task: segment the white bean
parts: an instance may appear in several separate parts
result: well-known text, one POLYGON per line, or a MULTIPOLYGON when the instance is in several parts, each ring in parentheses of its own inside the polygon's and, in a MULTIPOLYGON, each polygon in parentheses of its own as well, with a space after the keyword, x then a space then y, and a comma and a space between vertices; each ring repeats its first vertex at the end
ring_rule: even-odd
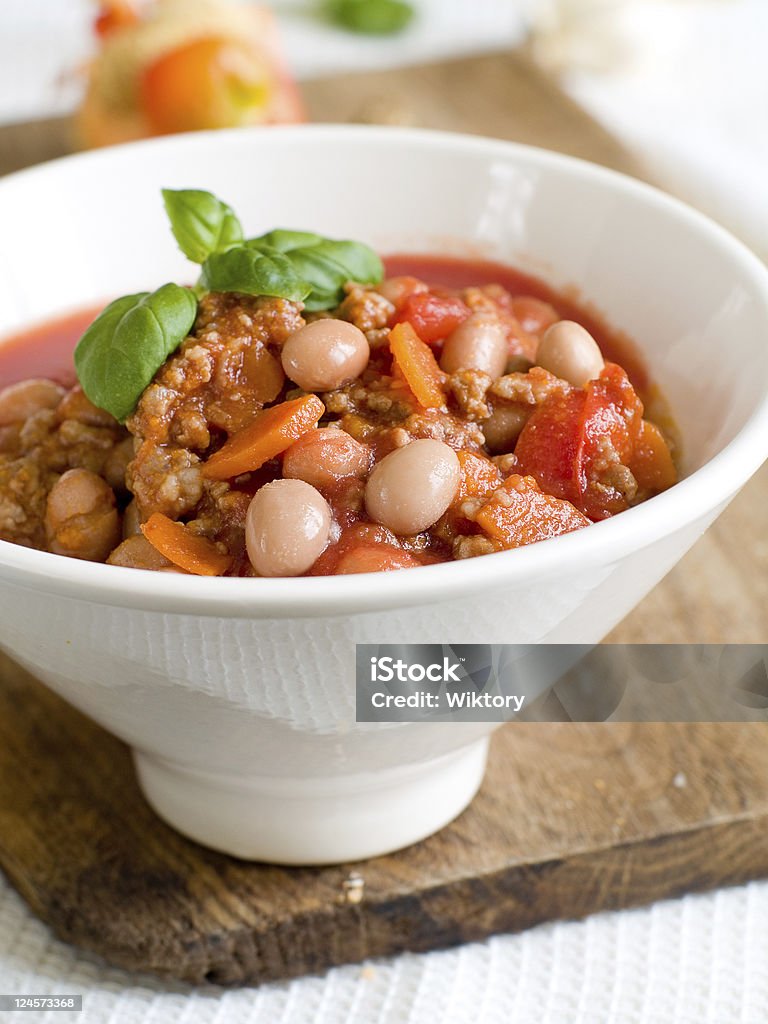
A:
POLYGON ((337 481, 346 477, 364 478, 367 474, 370 462, 370 450, 341 429, 331 428, 318 428, 305 434, 286 451, 283 461, 283 477, 299 479, 315 487, 322 488, 330 486, 337 481))
POLYGON ((129 437, 118 443, 110 452, 105 462, 103 471, 105 479, 115 491, 124 491, 126 487, 125 481, 127 465, 133 460, 135 453, 134 437, 129 437))
POLYGON ((505 327, 493 313, 475 312, 464 321, 445 340, 440 361, 441 368, 447 373, 470 369, 481 370, 494 379, 500 377, 504 373, 509 353, 509 347, 505 327))
POLYGON ((575 386, 582 388, 591 380, 599 377, 605 365, 600 349, 591 334, 579 324, 573 321, 563 320, 549 327, 543 335, 538 347, 536 360, 538 365, 575 386))
POLYGON ((332 390, 359 376, 367 366, 370 356, 370 347, 365 334, 350 322, 329 318, 323 318, 303 326, 289 336, 281 351, 282 365, 286 375, 305 391, 321 391, 332 390))
POLYGON ((411 276, 399 276, 386 279, 375 289, 398 309, 410 295, 421 293, 428 291, 428 285, 411 276))
POLYGON ((57 411, 58 417, 62 420, 72 419, 94 427, 108 427, 117 425, 115 419, 107 412, 95 406, 86 396, 80 386, 76 385, 65 396, 58 407, 57 411))
POLYGON ((173 567, 171 562, 156 549, 140 532, 127 537, 112 551, 107 560, 108 564, 137 569, 155 570, 173 567))
POLYGON ((493 409, 488 418, 480 423, 488 449, 494 453, 508 453, 512 451, 529 415, 519 405, 500 405, 493 409))
POLYGON ((23 424, 15 423, 4 426, 0 426, 0 454, 13 454, 18 452, 20 444, 20 437, 23 424))
POLYGON ((140 525, 141 521, 136 500, 132 499, 126 507, 123 516, 122 531, 122 535, 124 539, 141 534, 140 525))
POLYGON ((282 479, 266 484, 257 491, 250 503, 246 518, 246 546, 251 563, 259 575, 267 577, 298 576, 307 571, 322 553, 329 541, 331 526, 331 511, 326 501, 314 487, 299 479, 282 479))
POLYGON ((104 561, 120 540, 120 524, 113 491, 102 478, 84 468, 75 468, 64 473, 52 488, 47 499, 45 522, 48 547, 51 552, 94 561, 104 561))
POLYGON ((365 495, 366 508, 371 519, 387 527, 398 535, 407 536, 418 533, 432 525, 440 518, 455 498, 460 480, 460 465, 455 452, 444 442, 432 439, 419 439, 390 453, 376 465, 367 483, 365 495))
POLYGON ((46 409, 56 408, 64 395, 64 389, 54 382, 46 379, 29 379, 8 386, 0 391, 0 427, 24 421, 37 412, 46 409))

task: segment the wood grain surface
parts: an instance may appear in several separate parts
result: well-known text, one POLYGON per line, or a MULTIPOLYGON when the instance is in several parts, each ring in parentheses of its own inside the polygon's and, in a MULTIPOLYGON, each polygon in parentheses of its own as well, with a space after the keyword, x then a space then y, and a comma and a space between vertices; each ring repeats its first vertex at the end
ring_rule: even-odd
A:
POLYGON ((316 869, 292 869, 250 864, 204 849, 178 835, 157 819, 140 795, 126 748, 9 662, 0 662, 0 864, 29 905, 60 936, 121 966, 195 983, 246 984, 286 978, 373 956, 438 948, 552 920, 645 903, 689 891, 739 883, 768 874, 768 725, 676 725, 514 724, 503 727, 495 738, 486 781, 472 806, 438 835, 399 853, 353 865, 316 869))
MULTIPOLYGON (((156 818, 139 794, 126 748, 49 692, 8 659, 0 656, 0 865, 33 909, 61 937, 123 966, 185 981, 242 984, 285 978, 372 956, 444 946, 549 920, 639 904, 685 892, 741 882, 768 874, 768 726, 758 725, 625 725, 519 724, 504 727, 495 737, 487 780, 472 807, 440 834, 399 854, 339 868, 288 869, 248 864, 203 849, 177 835, 156 818)), ((346 76, 306 85, 306 96, 313 118, 328 121, 379 121, 464 130, 543 145, 643 176, 643 167, 520 56, 497 55, 390 72, 346 76)), ((768 595, 768 470, 761 471, 690 554, 608 638, 619 641, 766 642, 768 595)), ((0 129, 0 173, 64 153, 70 140, 68 123, 57 120, 0 129)))

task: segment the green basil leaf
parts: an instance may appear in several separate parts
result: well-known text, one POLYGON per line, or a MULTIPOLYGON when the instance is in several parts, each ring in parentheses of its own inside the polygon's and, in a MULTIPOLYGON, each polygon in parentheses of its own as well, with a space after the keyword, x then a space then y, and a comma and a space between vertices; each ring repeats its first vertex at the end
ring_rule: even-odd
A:
POLYGON ((363 243, 352 241, 327 239, 313 233, 281 229, 276 229, 266 234, 247 241, 246 246, 261 251, 265 249, 277 249, 289 259, 300 277, 311 284, 312 289, 305 301, 305 308, 309 311, 325 310, 337 306, 343 297, 343 286, 348 281, 366 284, 375 284, 381 281, 383 274, 383 265, 377 254, 363 243))
POLYGON ((258 248, 248 245, 243 245, 209 256, 202 266, 201 283, 211 291, 236 292, 247 294, 273 296, 295 301, 304 300, 311 290, 311 284, 300 277, 290 259, 276 249, 266 246, 258 248))
POLYGON ((310 232, 282 229, 275 229, 257 238, 248 240, 248 244, 257 246, 262 245, 274 248, 283 253, 288 253, 298 248, 314 247, 323 241, 322 236, 310 232))
POLYGON ((322 246, 322 253, 343 267, 347 275, 346 279, 359 283, 368 284, 377 284, 382 281, 384 274, 384 269, 381 259, 373 249, 361 243, 353 241, 324 239, 322 246))
POLYGON ((406 28, 414 16, 414 7, 403 0, 329 0, 327 7, 328 14, 332 21, 344 28, 361 33, 370 34, 394 34, 406 28))
POLYGON ((121 423, 133 412, 143 392, 168 357, 188 335, 194 323, 197 310, 197 301, 191 290, 169 282, 151 294, 144 292, 119 298, 108 305, 84 333, 75 349, 74 360, 78 378, 86 395, 96 406, 109 412, 121 423))
POLYGON ((288 256, 295 270, 301 277, 312 285, 312 289, 304 301, 305 308, 309 311, 313 311, 331 308, 338 304, 343 294, 343 286, 349 278, 344 268, 325 257, 317 247, 294 249, 288 256))
POLYGON ((242 228, 236 215, 230 207, 210 193, 202 190, 175 190, 163 189, 162 193, 166 211, 170 220, 172 231, 183 253, 193 262, 202 263, 212 254, 226 249, 241 242, 243 238, 242 228))

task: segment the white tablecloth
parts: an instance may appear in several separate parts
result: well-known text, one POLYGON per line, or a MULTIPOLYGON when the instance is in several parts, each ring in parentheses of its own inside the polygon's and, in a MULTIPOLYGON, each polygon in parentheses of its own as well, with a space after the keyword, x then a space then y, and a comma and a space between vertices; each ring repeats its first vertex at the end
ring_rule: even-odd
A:
POLYGON ((84 1013, 26 1013, 19 1021, 86 1024, 766 1024, 768 1011, 768 883, 757 884, 658 904, 649 908, 593 916, 583 922, 546 925, 515 936, 505 936, 443 952, 402 957, 332 970, 324 977, 238 990, 173 988, 110 969, 52 939, 8 889, 0 897, 0 992, 83 993, 84 1013))
MULTIPOLYGON (((254 990, 190 992, 126 976, 54 940, 0 878, 0 993, 83 993, 84 1014, 27 1013, 21 1020, 105 1024, 528 1024, 764 1024, 768 1019, 768 882, 667 902, 647 909, 600 915, 581 923, 558 923, 454 950, 335 970, 324 976, 254 990)), ((638 47, 631 62, 610 73, 572 72, 566 82, 575 96, 642 153, 658 178, 710 211, 763 252, 768 251, 768 59, 768 3, 764 0, 663 4, 654 0, 637 0, 627 16, 638 47)), ((295 14, 283 13, 283 37, 297 73, 401 63, 426 57, 508 44, 522 34, 521 6, 502 0, 421 0, 422 20, 406 40, 380 42, 321 31, 295 14)), ((88 0, 3 0, 0 9, 0 120, 21 119, 67 109, 76 99, 77 83, 66 75, 88 51, 88 0)))

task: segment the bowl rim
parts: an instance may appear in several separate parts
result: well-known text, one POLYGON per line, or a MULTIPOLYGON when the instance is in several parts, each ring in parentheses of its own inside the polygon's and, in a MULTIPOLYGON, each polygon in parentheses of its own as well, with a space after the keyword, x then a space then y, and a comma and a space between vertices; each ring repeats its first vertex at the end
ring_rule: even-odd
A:
MULTIPOLYGON (((422 567, 417 571, 271 579, 198 577, 190 589, 184 577, 87 562, 0 541, 0 571, 11 583, 61 596, 128 608, 216 617, 255 618, 315 617, 400 608, 465 598, 485 590, 566 576, 588 566, 607 565, 698 522, 706 527, 709 515, 720 510, 768 457, 768 376, 762 399, 732 441, 707 462, 669 490, 613 518, 572 533, 515 550, 422 567)), ((55 174, 58 167, 109 163, 137 150, 192 149, 214 139, 219 148, 252 139, 268 145, 268 138, 324 143, 340 134, 360 142, 481 153, 490 158, 516 159, 602 184, 619 196, 632 195, 677 219, 727 253, 742 278, 748 278, 765 300, 768 322, 768 268, 746 246, 718 224, 681 201, 637 179, 578 158, 514 142, 450 132, 398 127, 319 124, 203 132, 141 141, 65 157, 13 173, 0 180, 0 192, 18 182, 55 174)))

